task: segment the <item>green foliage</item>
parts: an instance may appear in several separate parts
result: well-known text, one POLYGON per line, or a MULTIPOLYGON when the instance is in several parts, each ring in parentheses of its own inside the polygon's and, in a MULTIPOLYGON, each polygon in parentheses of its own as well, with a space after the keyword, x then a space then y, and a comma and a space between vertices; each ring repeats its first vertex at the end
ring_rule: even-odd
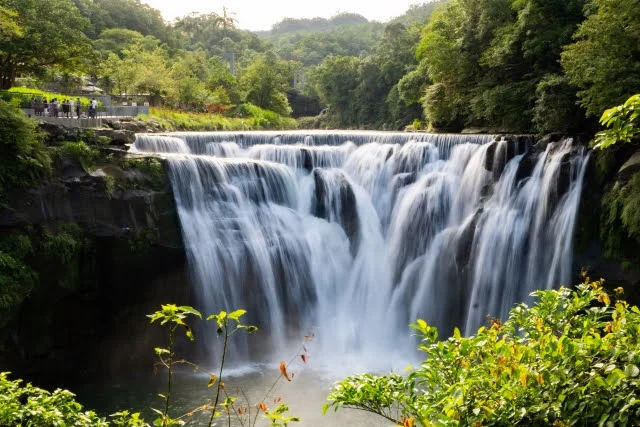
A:
MULTIPOLYGON (((60 100, 68 98, 68 96, 60 93, 46 91, 34 88, 15 86, 8 90, 0 93, 0 98, 5 101, 17 107, 26 108, 31 108, 31 103, 34 97, 49 100, 56 98, 60 100)), ((91 99, 84 97, 80 97, 82 108, 88 108, 91 102, 91 99)), ((73 98, 75 103, 78 97, 74 96, 73 98)), ((99 103, 100 107, 102 104, 100 101, 99 103)))
POLYGON ((31 241, 27 236, 19 234, 11 234, 0 241, 0 327, 4 327, 10 319, 11 315, 31 293, 38 282, 38 276, 36 272, 25 263, 25 259, 29 256, 33 254, 33 247, 31 241))
POLYGON ((273 49, 282 59, 296 61, 304 66, 309 67, 320 65, 326 59, 333 56, 350 56, 354 57, 367 56, 374 53, 378 42, 382 36, 385 25, 375 22, 364 22, 334 27, 325 31, 315 32, 293 32, 279 33, 267 39, 273 44, 273 49))
POLYGON ((635 249, 640 242, 640 174, 636 173, 627 183, 618 182, 608 190, 602 200, 600 235, 603 242, 605 256, 612 259, 638 258, 635 249))
POLYGON ((436 9, 448 0, 432 0, 427 2, 417 3, 412 4, 406 12, 399 16, 392 19, 389 23, 400 23, 406 26, 425 24, 436 9))
POLYGON ((120 165, 125 169, 135 169, 143 173, 149 180, 153 188, 159 190, 165 188, 165 175, 163 163, 159 159, 151 157, 138 158, 136 157, 127 157, 120 160, 120 165))
POLYGON ((22 380, 10 380, 7 372, 1 372, 0 377, 0 425, 20 427, 35 426, 62 426, 93 427, 105 427, 109 425, 105 419, 98 416, 92 411, 83 411, 82 405, 75 400, 75 395, 65 390, 58 389, 53 392, 38 388, 30 384, 22 385, 22 380))
POLYGON ((462 106, 458 104, 448 102, 449 97, 446 84, 437 83, 428 86, 425 92, 422 105, 424 110, 424 116, 432 127, 439 128, 458 128, 462 117, 462 106))
POLYGON ((270 33, 273 35, 288 33, 306 33, 304 32, 318 33, 325 32, 337 28, 349 25, 355 25, 367 23, 368 21, 364 16, 352 13, 339 13, 328 19, 319 17, 311 18, 285 18, 273 25, 270 33))
MULTIPOLYGON (((574 292, 568 289, 535 292, 538 301, 531 307, 521 304, 514 307, 505 323, 493 319, 490 326, 480 328, 475 336, 463 337, 456 328, 453 337, 439 341, 437 330, 421 320, 411 326, 422 340, 418 348, 427 355, 423 363, 406 377, 394 374, 383 376, 362 375, 349 377, 335 386, 323 410, 351 407, 373 412, 401 425, 461 425, 468 426, 491 425, 605 425, 628 426, 640 423, 640 367, 640 310, 619 299, 614 303, 601 284, 586 279, 574 292)), ((615 291, 618 298, 623 291, 620 287, 615 291)))
POLYGON ((77 67, 89 52, 90 46, 87 38, 82 31, 90 22, 84 18, 71 0, 62 0, 42 2, 38 0, 3 0, 3 7, 15 13, 15 22, 21 31, 9 37, 0 39, 0 62, 2 66, 0 71, 1 89, 8 89, 13 85, 16 75, 24 73, 41 76, 52 66, 66 70, 77 67))
POLYGON ((356 122, 356 118, 357 112, 353 100, 353 94, 359 84, 359 71, 360 61, 358 58, 342 56, 328 58, 318 69, 315 76, 316 86, 322 102, 330 106, 328 113, 331 121, 348 126, 353 126, 356 122))
POLYGON ((13 232, 0 237, 0 327, 7 323, 13 315, 41 282, 51 286, 50 291, 58 292, 75 288, 79 284, 80 262, 88 244, 79 227, 74 224, 59 223, 49 225, 38 230, 28 228, 21 232, 13 232))
POLYGON ((273 111, 284 116, 288 116, 291 111, 286 95, 286 91, 288 86, 288 82, 293 80, 293 71, 288 63, 281 61, 274 53, 268 53, 255 59, 246 70, 242 77, 242 82, 247 88, 247 94, 246 98, 248 102, 264 109, 273 111))
POLYGON ((540 134, 551 132, 561 132, 568 133, 581 123, 581 119, 584 114, 577 105, 576 90, 570 85, 569 80, 566 76, 558 74, 551 74, 544 77, 538 84, 536 88, 536 97, 535 106, 533 112, 533 120, 536 131, 540 134))
POLYGON ((574 36, 575 42, 565 47, 562 57, 562 67, 572 83, 579 88, 578 96, 581 104, 590 116, 596 116, 610 106, 619 104, 634 93, 640 93, 640 63, 638 59, 640 54, 640 5, 637 1, 617 0, 593 0, 588 3, 588 17, 580 26, 574 36))
POLYGON ((140 232, 135 235, 128 238, 129 249, 132 254, 139 256, 148 254, 153 245, 157 240, 157 236, 158 232, 157 229, 148 228, 140 232))
POLYGON ((95 148, 89 146, 82 141, 75 142, 64 142, 62 145, 62 151, 63 155, 73 158, 79 162, 86 171, 94 167, 96 162, 100 156, 100 152, 95 148))
MULTIPOLYGON (((284 403, 280 403, 275 409, 269 410, 264 401, 271 391, 282 377, 292 380, 286 370, 286 363, 282 362, 280 366, 281 373, 271 387, 263 400, 259 403, 252 419, 250 404, 246 395, 242 393, 246 400, 242 402, 239 398, 228 395, 223 379, 223 372, 227 351, 228 339, 237 332, 241 330, 251 333, 257 331, 257 327, 243 324, 240 319, 247 311, 242 309, 229 312, 224 311, 208 316, 206 320, 216 322, 218 335, 224 338, 220 369, 218 375, 209 372, 207 387, 216 386, 213 403, 202 405, 184 415, 174 418, 169 413, 171 407, 173 366, 179 363, 191 365, 197 372, 201 367, 185 360, 176 360, 174 350, 175 330, 179 327, 184 327, 188 338, 193 341, 194 337, 190 326, 186 323, 186 319, 190 316, 202 317, 201 313, 189 306, 177 306, 172 304, 162 305, 160 310, 148 316, 152 322, 158 321, 169 329, 169 342, 166 348, 155 348, 155 352, 159 359, 162 366, 166 368, 168 373, 166 394, 159 395, 165 402, 164 410, 152 409, 159 415, 152 425, 159 426, 181 425, 185 423, 181 418, 190 417, 197 412, 210 411, 208 426, 216 425, 213 420, 226 414, 230 426, 232 415, 236 417, 241 425, 256 426, 257 417, 262 411, 272 426, 286 426, 290 423, 299 421, 298 417, 291 417, 286 415, 289 409, 284 403)), ((305 361, 306 353, 301 357, 305 361)))
POLYGON ((110 415, 112 419, 112 425, 115 427, 148 427, 149 425, 140 417, 140 413, 132 413, 127 410, 123 410, 110 415))
POLYGON ((297 127, 300 129, 323 129, 327 128, 327 126, 323 116, 315 116, 313 117, 301 117, 297 118, 297 127))
POLYGON ((281 403, 271 411, 265 414, 270 421, 269 425, 273 427, 282 426, 286 427, 292 422, 299 422, 301 418, 293 416, 286 416, 285 414, 289 411, 289 407, 285 403, 281 403))
POLYGON ((640 138, 640 93, 632 96, 623 104, 606 110, 601 117, 600 122, 603 126, 610 128, 598 133, 594 142, 594 148, 604 149, 618 142, 630 143, 640 138))
MULTIPOLYGON (((460 121, 468 125, 492 127, 502 131, 528 132, 533 128, 534 108, 539 93, 535 91, 546 75, 560 73, 558 61, 563 45, 569 42, 578 23, 583 19, 582 0, 482 0, 478 1, 452 0, 436 11, 423 31, 417 53, 430 81, 442 86, 428 93, 425 100, 425 117, 439 127, 457 128, 460 121)), ((564 115, 571 113, 572 109, 560 112, 564 115)))
POLYGON ((42 142, 41 134, 37 130, 36 122, 25 117, 19 109, 9 105, 3 101, 0 101, 0 159, 0 200, 8 189, 16 187, 25 187, 32 186, 51 173, 51 160, 42 142))
POLYGON ((153 120, 158 122, 167 130, 203 131, 224 130, 250 130, 273 129, 296 129, 297 125, 295 119, 281 116, 274 112, 266 110, 250 104, 242 104, 235 108, 235 117, 228 117, 214 113, 189 113, 163 108, 152 108, 148 116, 142 115, 138 117, 142 120, 153 120))
POLYGON ((18 37, 22 35, 22 30, 16 20, 17 16, 17 13, 8 9, 3 6, 0 6, 0 40, 10 40, 13 38, 18 37))
POLYGON ((82 15, 91 21, 90 25, 85 28, 85 33, 91 37, 94 37, 102 33, 106 30, 115 28, 126 29, 140 33, 146 36, 153 36, 165 42, 171 42, 173 37, 168 29, 166 24, 159 11, 142 2, 127 0, 73 0, 82 15))

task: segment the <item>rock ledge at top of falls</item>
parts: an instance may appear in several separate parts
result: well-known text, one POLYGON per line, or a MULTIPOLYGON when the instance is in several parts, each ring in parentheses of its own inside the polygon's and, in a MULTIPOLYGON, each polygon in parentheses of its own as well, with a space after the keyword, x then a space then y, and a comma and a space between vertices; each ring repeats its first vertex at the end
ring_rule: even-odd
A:
POLYGON ((107 119, 103 120, 103 123, 110 128, 116 130, 123 130, 138 133, 143 133, 166 132, 166 131, 159 122, 153 120, 145 121, 132 118, 121 118, 119 119, 107 119))
POLYGON ((114 163, 100 165, 96 170, 89 173, 74 158, 60 158, 54 164, 55 175, 37 187, 26 189, 16 189, 9 192, 6 207, 0 209, 0 228, 10 228, 59 222, 76 222, 87 234, 98 237, 121 237, 134 236, 142 232, 153 231, 155 243, 161 246, 173 248, 182 248, 182 242, 179 221, 172 192, 168 183, 161 189, 148 185, 148 179, 143 172, 133 169, 124 170, 114 163), (109 188, 109 178, 115 178, 119 185, 109 188))
POLYGON ((108 137, 111 141, 110 145, 121 146, 135 143, 135 132, 130 130, 121 129, 119 130, 111 128, 90 128, 68 127, 60 124, 45 122, 39 123, 39 128, 46 134, 49 141, 64 140, 80 140, 92 137, 108 137))

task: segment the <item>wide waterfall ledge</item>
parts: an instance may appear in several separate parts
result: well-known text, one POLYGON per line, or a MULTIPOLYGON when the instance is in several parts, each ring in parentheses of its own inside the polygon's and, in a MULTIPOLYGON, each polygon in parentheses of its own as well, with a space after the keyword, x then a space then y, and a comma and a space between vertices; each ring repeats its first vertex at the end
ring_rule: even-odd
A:
POLYGON ((248 310, 248 322, 259 326, 268 339, 254 343, 237 339, 233 351, 241 360, 255 360, 285 349, 308 329, 317 326, 316 359, 329 365, 353 363, 361 369, 401 369, 414 355, 415 343, 407 326, 419 317, 440 328, 443 337, 457 327, 470 335, 490 317, 504 318, 515 303, 529 300, 531 291, 571 284, 573 234, 588 155, 583 147, 575 146, 571 140, 533 144, 531 137, 413 133, 314 131, 265 132, 138 134, 131 151, 164 155, 179 215, 194 288, 202 311, 241 308, 248 310))

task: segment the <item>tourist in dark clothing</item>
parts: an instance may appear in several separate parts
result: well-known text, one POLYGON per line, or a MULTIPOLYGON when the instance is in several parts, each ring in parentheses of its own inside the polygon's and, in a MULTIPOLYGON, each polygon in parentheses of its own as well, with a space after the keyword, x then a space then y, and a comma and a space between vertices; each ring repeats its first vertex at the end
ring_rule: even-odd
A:
POLYGON ((67 118, 69 117, 70 109, 69 100, 64 100, 62 104, 62 107, 63 117, 67 118))
POLYGON ((80 98, 77 98, 76 101, 75 110, 76 108, 76 113, 78 120, 81 116, 81 102, 80 98))

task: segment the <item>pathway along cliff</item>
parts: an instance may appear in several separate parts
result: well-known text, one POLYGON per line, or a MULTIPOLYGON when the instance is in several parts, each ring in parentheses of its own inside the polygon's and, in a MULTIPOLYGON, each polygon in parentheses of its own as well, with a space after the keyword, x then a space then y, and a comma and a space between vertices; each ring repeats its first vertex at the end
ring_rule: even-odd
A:
MULTIPOLYGON (((223 309, 244 308, 269 339, 269 346, 282 349, 310 327, 318 327, 316 357, 321 363, 345 365, 351 357, 361 370, 398 368, 415 346, 407 325, 419 317, 440 327, 445 335, 458 325, 467 335, 486 322, 487 316, 504 317, 515 302, 526 301, 533 290, 571 284, 573 231, 588 155, 569 139, 533 148, 527 138, 504 138, 487 135, 447 135, 368 132, 251 132, 243 133, 191 133, 159 135, 139 134, 131 151, 162 153, 166 158, 199 307, 208 313, 223 309)), ((263 342, 258 348, 237 340, 236 354, 247 361, 270 353, 263 342)))

